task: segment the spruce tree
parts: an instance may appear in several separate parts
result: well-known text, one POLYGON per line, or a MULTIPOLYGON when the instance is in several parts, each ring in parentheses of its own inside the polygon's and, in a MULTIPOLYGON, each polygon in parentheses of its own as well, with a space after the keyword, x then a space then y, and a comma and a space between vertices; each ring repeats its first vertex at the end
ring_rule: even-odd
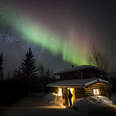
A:
POLYGON ((13 75, 13 79, 16 80, 23 80, 22 77, 21 68, 19 66, 18 69, 15 69, 13 75))
POLYGON ((37 78, 37 72, 38 72, 36 67, 35 64, 35 60, 31 49, 30 47, 25 55, 25 58, 22 63, 21 67, 21 71, 23 79, 26 80, 30 80, 35 78, 36 76, 37 78))

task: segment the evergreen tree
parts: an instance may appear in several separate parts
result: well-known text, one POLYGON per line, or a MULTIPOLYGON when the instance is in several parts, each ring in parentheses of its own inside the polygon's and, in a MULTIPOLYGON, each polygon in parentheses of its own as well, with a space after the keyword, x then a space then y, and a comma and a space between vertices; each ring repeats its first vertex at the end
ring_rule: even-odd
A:
POLYGON ((3 54, 1 52, 0 57, 0 80, 3 80, 3 54))
POLYGON ((15 69, 13 75, 13 79, 16 80, 22 80, 22 76, 21 69, 19 66, 18 69, 15 69))
POLYGON ((45 77, 45 70, 43 65, 42 64, 38 66, 38 75, 41 79, 45 77))
POLYGON ((38 77, 37 76, 38 71, 35 65, 35 60, 33 55, 32 52, 32 51, 30 47, 25 55, 25 58, 22 63, 21 67, 21 71, 23 79, 26 80, 30 80, 36 78, 34 77, 38 77))
POLYGON ((50 72, 49 68, 46 72, 46 77, 49 78, 50 78, 50 72))

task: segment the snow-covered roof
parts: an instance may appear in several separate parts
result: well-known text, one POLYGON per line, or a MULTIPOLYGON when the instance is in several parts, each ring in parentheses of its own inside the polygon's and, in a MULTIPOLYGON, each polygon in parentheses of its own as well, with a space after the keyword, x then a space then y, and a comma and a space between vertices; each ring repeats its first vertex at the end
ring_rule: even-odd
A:
POLYGON ((78 79, 74 80, 65 80, 52 83, 51 83, 46 86, 51 87, 86 87, 95 83, 99 82, 103 82, 109 84, 109 82, 99 78, 100 79, 94 78, 89 78, 91 79, 86 79, 76 80, 78 79))
POLYGON ((64 73, 72 72, 86 69, 93 69, 101 71, 97 68, 97 67, 89 65, 82 65, 80 66, 74 67, 60 71, 55 73, 57 75, 64 73))

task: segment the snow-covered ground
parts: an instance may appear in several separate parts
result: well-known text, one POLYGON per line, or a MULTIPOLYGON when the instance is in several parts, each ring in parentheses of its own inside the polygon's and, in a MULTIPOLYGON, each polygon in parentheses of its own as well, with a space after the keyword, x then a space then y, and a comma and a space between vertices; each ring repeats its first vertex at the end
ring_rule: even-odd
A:
POLYGON ((21 100, 17 103, 10 107, 0 107, 0 116, 34 116, 48 116, 46 115, 55 116, 65 116, 63 115, 70 116, 93 116, 94 113, 94 116, 98 116, 98 113, 101 116, 108 116, 113 113, 114 114, 116 115, 116 108, 111 106, 110 103, 111 103, 109 99, 105 98, 88 97, 84 98, 81 99, 76 101, 74 105, 71 107, 66 109, 62 109, 60 105, 56 105, 54 101, 55 98, 56 97, 51 94, 46 94, 43 93, 39 94, 34 94, 31 96, 22 100, 21 100), (108 101, 108 105, 106 102, 103 101, 106 100, 108 101))
POLYGON ((114 104, 116 104, 116 93, 113 93, 111 98, 114 104))
POLYGON ((90 97, 82 98, 79 100, 77 100, 73 106, 74 109, 81 112, 90 112, 93 111, 91 112, 101 109, 101 107, 106 107, 110 105, 111 103, 112 105, 112 102, 109 98, 101 96, 99 97, 92 96, 90 97))
MULTIPOLYGON (((115 105, 116 96, 115 95, 110 99, 104 96, 97 96, 99 97, 94 96, 86 97, 79 99, 76 100, 73 106, 74 108, 80 110, 78 109, 82 110, 81 109, 83 110, 96 109, 100 106, 104 106, 115 105)), ((55 99, 56 95, 55 97, 52 93, 49 94, 41 93, 39 94, 34 94, 34 97, 31 98, 31 97, 27 99, 27 98, 24 99, 25 103, 26 104, 30 104, 32 106, 38 106, 44 108, 44 107, 47 108, 52 108, 56 109, 65 108, 60 105, 55 103, 55 99)))

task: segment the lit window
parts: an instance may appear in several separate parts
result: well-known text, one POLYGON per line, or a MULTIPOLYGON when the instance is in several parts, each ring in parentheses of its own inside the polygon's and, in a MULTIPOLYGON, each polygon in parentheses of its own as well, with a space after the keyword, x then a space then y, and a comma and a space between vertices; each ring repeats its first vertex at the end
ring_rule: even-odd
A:
POLYGON ((93 89, 93 94, 95 95, 99 95, 99 89, 93 89))
POLYGON ((62 88, 58 88, 58 96, 62 96, 62 88))

